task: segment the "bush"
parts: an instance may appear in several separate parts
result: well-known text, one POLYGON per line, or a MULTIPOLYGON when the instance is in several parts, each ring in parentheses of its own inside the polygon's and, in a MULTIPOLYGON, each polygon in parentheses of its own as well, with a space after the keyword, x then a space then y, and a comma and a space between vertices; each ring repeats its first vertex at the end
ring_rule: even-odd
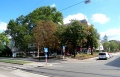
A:
POLYGON ((81 60, 90 58, 95 57, 96 53, 95 55, 87 54, 77 54, 75 58, 78 59, 80 59, 81 60))
POLYGON ((4 49, 0 49, 0 57, 12 57, 12 53, 11 49, 7 46, 4 46, 4 49))

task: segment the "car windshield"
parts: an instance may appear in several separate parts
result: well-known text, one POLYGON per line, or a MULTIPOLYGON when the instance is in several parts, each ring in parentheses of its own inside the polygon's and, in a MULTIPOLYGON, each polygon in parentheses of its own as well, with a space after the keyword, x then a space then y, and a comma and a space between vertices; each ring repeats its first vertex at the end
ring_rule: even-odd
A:
POLYGON ((106 53, 99 53, 99 55, 106 55, 106 53))

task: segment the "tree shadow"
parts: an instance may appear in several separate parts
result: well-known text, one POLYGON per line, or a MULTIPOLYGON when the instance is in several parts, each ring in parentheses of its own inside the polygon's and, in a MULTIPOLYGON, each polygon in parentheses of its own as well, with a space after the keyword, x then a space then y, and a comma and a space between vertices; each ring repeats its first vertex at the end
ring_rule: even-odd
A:
POLYGON ((120 68, 120 57, 106 64, 105 65, 116 67, 120 68))

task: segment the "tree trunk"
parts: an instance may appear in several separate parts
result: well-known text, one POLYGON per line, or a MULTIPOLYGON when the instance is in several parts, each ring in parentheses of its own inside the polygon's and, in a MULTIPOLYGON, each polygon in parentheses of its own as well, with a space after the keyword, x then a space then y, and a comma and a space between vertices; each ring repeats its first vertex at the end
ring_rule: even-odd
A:
POLYGON ((36 48, 38 48, 37 57, 39 57, 39 46, 36 48))
POLYGON ((76 57, 76 48, 74 51, 74 57, 76 57))
POLYGON ((91 47, 91 55, 93 55, 93 47, 91 47))

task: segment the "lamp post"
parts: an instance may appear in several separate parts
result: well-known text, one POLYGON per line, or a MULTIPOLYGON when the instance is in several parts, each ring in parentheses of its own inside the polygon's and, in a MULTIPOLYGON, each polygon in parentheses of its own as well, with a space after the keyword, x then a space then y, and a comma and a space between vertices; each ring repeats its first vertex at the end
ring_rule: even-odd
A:
POLYGON ((87 4, 91 2, 90 0, 85 0, 85 2, 83 3, 87 4))

